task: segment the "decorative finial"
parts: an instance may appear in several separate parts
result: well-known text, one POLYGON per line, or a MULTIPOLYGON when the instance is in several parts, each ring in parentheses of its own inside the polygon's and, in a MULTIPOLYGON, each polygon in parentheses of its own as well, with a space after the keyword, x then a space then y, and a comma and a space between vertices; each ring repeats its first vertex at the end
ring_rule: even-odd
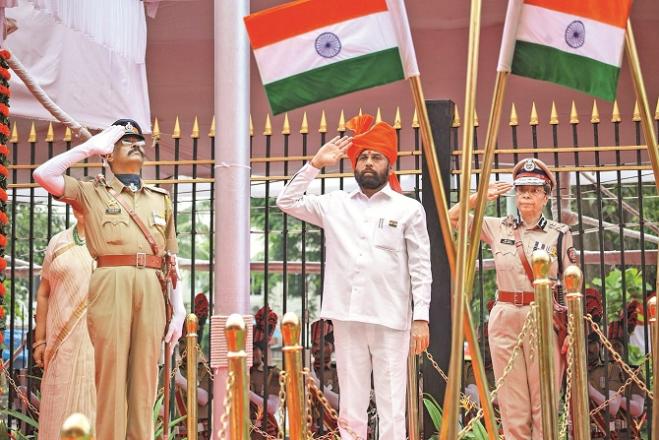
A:
POLYGON ((579 124, 579 120, 578 113, 576 107, 575 101, 573 100, 571 104, 570 119, 569 123, 574 125, 575 124, 579 124))

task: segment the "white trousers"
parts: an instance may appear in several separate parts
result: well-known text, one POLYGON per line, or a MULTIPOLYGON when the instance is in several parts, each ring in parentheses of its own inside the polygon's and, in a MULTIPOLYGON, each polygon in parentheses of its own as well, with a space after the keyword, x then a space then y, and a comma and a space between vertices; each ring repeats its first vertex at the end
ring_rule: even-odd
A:
MULTIPOLYGON (((371 381, 371 371, 373 375, 375 395, 379 421, 379 440, 406 440, 406 420, 405 416, 406 404, 407 359, 410 343, 410 331, 394 330, 380 325, 355 322, 332 320, 334 327, 337 369, 340 391, 339 417, 360 439, 365 440, 367 432, 367 411, 370 399, 371 381)), ((355 439, 348 430, 341 428, 341 439, 355 439)))

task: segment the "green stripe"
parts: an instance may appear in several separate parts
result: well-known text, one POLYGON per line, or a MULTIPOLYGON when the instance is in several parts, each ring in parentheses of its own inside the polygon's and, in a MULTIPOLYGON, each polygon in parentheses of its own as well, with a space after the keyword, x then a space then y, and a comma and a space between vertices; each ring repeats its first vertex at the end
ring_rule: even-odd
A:
POLYGON ((404 73, 398 48, 393 48, 353 58, 294 75, 265 85, 266 91, 273 113, 277 114, 310 104, 356 91, 403 79, 404 73))
POLYGON ((585 92, 591 95, 610 101, 615 99, 617 83, 620 70, 619 68, 593 59, 561 51, 552 47, 517 40, 512 65, 511 72, 518 75, 552 82, 585 92))

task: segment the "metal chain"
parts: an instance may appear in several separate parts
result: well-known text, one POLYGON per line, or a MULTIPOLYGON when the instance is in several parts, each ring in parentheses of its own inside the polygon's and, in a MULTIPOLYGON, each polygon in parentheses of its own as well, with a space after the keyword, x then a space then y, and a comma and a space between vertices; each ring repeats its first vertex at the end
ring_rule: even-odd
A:
POLYGON ((609 352, 614 360, 628 375, 646 394, 650 400, 653 400, 653 393, 648 389, 643 381, 638 378, 636 373, 630 368, 613 347, 610 341, 603 333, 599 327, 599 325, 593 321, 589 313, 584 318, 599 337, 602 343, 609 352))
MULTIPOLYGON (((334 419, 337 421, 337 425, 345 430, 352 436, 354 440, 364 440, 353 431, 345 422, 345 421, 339 418, 337 413, 331 406, 325 397, 323 393, 318 387, 309 374, 310 381, 307 381, 307 385, 309 388, 316 396, 325 409, 330 415, 334 419)), ((323 438, 329 436, 329 434, 335 434, 338 432, 335 430, 319 438, 323 438)))
POLYGON ((280 422, 278 426, 278 434, 277 438, 280 440, 283 440, 284 438, 283 426, 285 426, 286 416, 285 406, 287 394, 286 393, 287 378, 288 378, 286 370, 282 370, 279 375, 279 379, 280 391, 279 390, 280 406, 279 408, 280 412, 280 422))
POLYGON ((196 345, 196 349, 198 353, 198 360, 201 361, 201 362, 211 381, 214 379, 214 374, 202 349, 198 342, 196 345))
POLYGON ((571 412, 571 397, 573 380, 574 362, 574 353, 575 347, 574 332, 575 330, 574 315, 570 314, 568 318, 567 336, 568 346, 566 376, 565 408, 565 413, 561 427, 560 434, 560 438, 568 438, 567 430, 568 426, 569 415, 571 412))
POLYGON ((15 392, 17 397, 23 402, 30 411, 34 413, 37 419, 39 415, 39 411, 35 406, 30 403, 28 398, 26 397, 26 393, 21 391, 19 386, 15 382, 9 373, 4 367, 0 360, 0 370, 5 377, 7 381, 12 388, 15 392))
MULTIPOLYGON (((591 417, 596 414, 609 405, 611 401, 618 396, 622 395, 625 389, 635 380, 630 376, 616 392, 601 404, 590 412, 591 417)), ((652 355, 649 352, 648 355, 652 355)))
MULTIPOLYGON (((518 337, 508 362, 500 378, 496 381, 496 385, 494 389, 490 394, 490 400, 493 401, 503 385, 505 380, 510 372, 511 372, 515 361, 520 352, 525 336, 536 323, 536 318, 535 314, 537 306, 532 306, 528 313, 523 326, 518 337)), ((483 417, 484 412, 481 406, 476 414, 458 434, 458 439, 462 438, 473 429, 474 425, 483 417)))
POLYGON ((232 389, 235 379, 234 373, 230 371, 228 374, 226 381, 226 391, 225 398, 223 404, 224 412, 221 416, 220 421, 220 428, 218 434, 218 440, 230 440, 224 438, 227 431, 228 419, 231 403, 233 398, 232 393, 232 389))
POLYGON ((307 430, 307 438, 312 440, 312 427, 313 423, 312 410, 312 396, 310 390, 310 386, 309 381, 313 382, 309 369, 305 367, 302 373, 305 380, 304 382, 306 386, 304 388, 304 401, 306 402, 306 406, 305 410, 306 414, 307 430))

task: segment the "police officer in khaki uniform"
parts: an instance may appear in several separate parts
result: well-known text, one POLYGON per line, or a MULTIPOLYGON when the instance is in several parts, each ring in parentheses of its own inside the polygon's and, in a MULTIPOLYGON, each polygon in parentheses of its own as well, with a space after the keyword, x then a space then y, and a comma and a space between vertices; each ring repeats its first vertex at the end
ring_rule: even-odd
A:
MULTIPOLYGON (((551 257, 550 277, 557 278, 560 257, 563 268, 576 262, 572 239, 568 226, 546 219, 543 212, 555 183, 554 175, 543 162, 537 159, 525 159, 516 164, 513 170, 513 184, 501 182, 492 183, 488 190, 488 200, 494 200, 514 187, 516 194, 517 215, 501 218, 485 217, 480 238, 491 247, 496 267, 497 300, 489 319, 489 342, 495 377, 500 378, 509 361, 514 347, 530 309, 529 305, 535 299, 531 277, 522 261, 522 257, 529 263, 534 250, 545 249, 551 257)), ((506 440, 539 440, 543 438, 542 431, 539 370, 537 356, 532 356, 532 341, 526 338, 499 395, 499 403, 506 440)), ((557 341, 555 355, 557 389, 560 389, 560 370, 559 365, 561 347, 557 341)), ((460 205, 456 205, 448 212, 452 223, 457 226, 460 205)), ((475 207, 476 199, 475 193, 469 200, 470 207, 475 207)))
POLYGON ((84 143, 51 159, 35 170, 34 179, 54 196, 78 208, 86 218, 85 232, 88 249, 98 265, 92 275, 89 289, 88 326, 95 352, 96 384, 98 398, 96 438, 106 440, 153 439, 152 409, 156 398, 158 369, 161 341, 176 343, 181 333, 185 311, 179 286, 174 286, 166 297, 161 286, 166 253, 177 254, 177 244, 171 202, 166 190, 143 185, 140 175, 144 157, 145 144, 141 129, 135 121, 122 119, 84 143), (104 157, 115 177, 107 182, 101 175, 94 182, 83 182, 65 175, 65 170, 75 163, 96 155, 104 157), (166 335, 165 303, 168 298, 172 302, 174 314, 166 335), (128 212, 133 210, 145 228, 146 234, 128 212))

